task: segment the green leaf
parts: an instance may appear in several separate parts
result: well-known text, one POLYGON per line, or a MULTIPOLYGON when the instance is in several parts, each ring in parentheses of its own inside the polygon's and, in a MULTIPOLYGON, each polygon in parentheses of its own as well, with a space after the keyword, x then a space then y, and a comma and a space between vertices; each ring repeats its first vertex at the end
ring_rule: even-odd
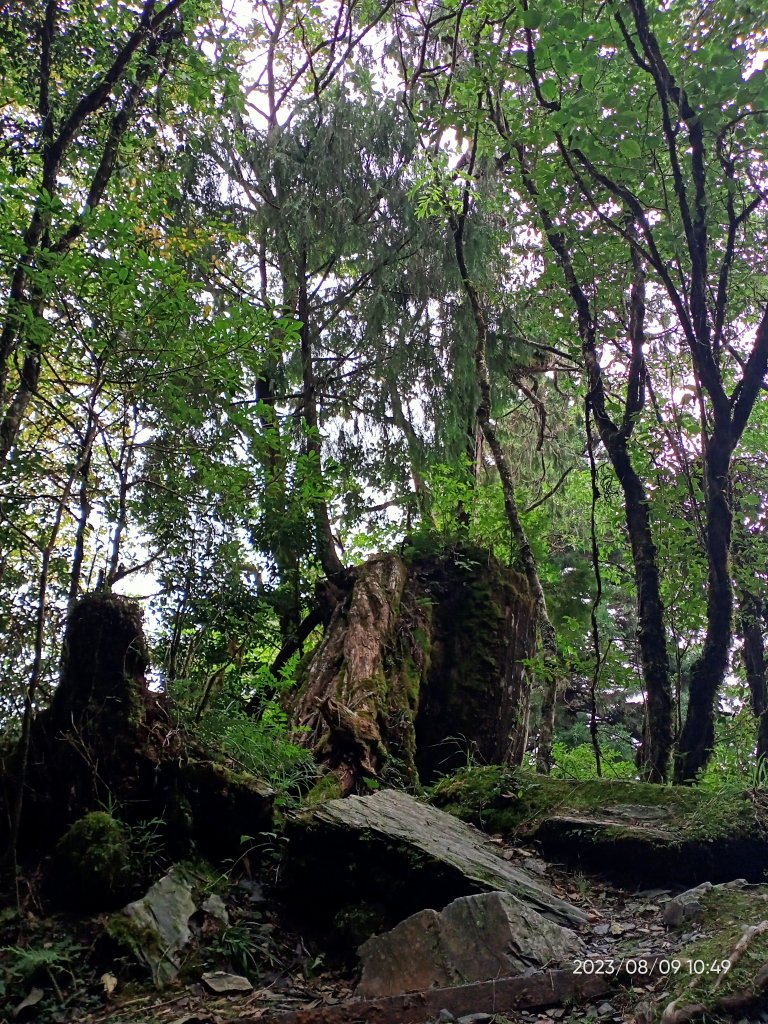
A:
POLYGON ((541 13, 535 10, 528 10, 523 12, 523 24, 526 29, 532 30, 536 29, 541 25, 542 19, 541 13))
POLYGON ((540 86, 541 95, 546 102, 553 102, 559 97, 559 87, 557 82, 551 79, 549 79, 542 82, 540 86))
POLYGON ((628 159, 635 159, 641 156, 641 148, 639 144, 636 140, 627 138, 620 141, 618 147, 621 155, 628 159))

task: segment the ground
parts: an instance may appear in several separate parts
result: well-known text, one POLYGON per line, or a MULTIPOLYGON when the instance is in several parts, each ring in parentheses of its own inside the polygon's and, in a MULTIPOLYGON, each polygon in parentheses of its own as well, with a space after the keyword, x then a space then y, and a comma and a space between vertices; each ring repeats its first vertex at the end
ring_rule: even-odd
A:
MULTIPOLYGON (((102 944, 103 919, 59 915, 47 918, 39 898, 39 879, 26 879, 22 945, 10 941, 18 922, 8 910, 0 918, 6 943, 0 977, 5 988, 2 1002, 11 1009, 0 1020, 101 1024, 245 1024, 246 1021, 273 1021, 273 1014, 307 1010, 302 1020, 320 1024, 344 1011, 355 980, 354 968, 334 965, 317 939, 311 941, 276 898, 273 882, 280 880, 279 842, 261 870, 262 879, 250 878, 241 864, 210 882, 225 901, 230 916, 229 926, 202 931, 187 958, 176 985, 159 993, 149 988, 137 967, 109 958, 115 954, 102 944), (205 971, 216 969, 249 976, 254 990, 230 996, 213 995, 200 980, 205 971), (39 992, 39 1003, 22 1008, 16 1018, 11 1011, 39 992)), ((508 787, 513 777, 499 770, 464 772, 439 787, 438 800, 469 793, 464 813, 480 814, 503 858, 523 861, 547 878, 557 895, 587 911, 589 922, 583 930, 588 966, 575 967, 583 973, 612 975, 623 964, 624 985, 612 984, 616 978, 606 977, 606 990, 581 1004, 552 1006, 541 1011, 509 1012, 502 1019, 516 1024, 540 1024, 559 1020, 616 1022, 618 1024, 659 1022, 665 1007, 676 998, 678 1010, 697 1002, 714 1007, 722 996, 748 993, 761 966, 768 961, 768 936, 756 933, 731 975, 708 967, 732 958, 744 925, 757 925, 768 916, 768 887, 715 890, 707 896, 701 919, 671 930, 661 920, 665 901, 683 886, 622 883, 542 856, 542 847, 532 836, 544 818, 541 802, 552 812, 562 812, 565 789, 540 778, 536 783, 549 795, 539 803, 534 815, 534 797, 522 795, 524 780, 516 776, 516 786, 508 787), (517 803, 517 833, 513 835, 508 817, 504 832, 495 832, 487 816, 494 799, 517 803), (665 963, 646 974, 648 957, 665 963)), ((705 797, 692 791, 667 791, 663 797, 659 788, 589 784, 569 788, 571 816, 622 806, 636 809, 670 801, 680 812, 681 829, 704 833, 705 797)), ((720 821, 742 821, 739 804, 721 810, 720 821)), ((689 1017, 670 1018, 670 1024, 680 1024, 689 1017)), ((409 1018, 414 1024, 426 1024, 427 1018, 409 1018)))

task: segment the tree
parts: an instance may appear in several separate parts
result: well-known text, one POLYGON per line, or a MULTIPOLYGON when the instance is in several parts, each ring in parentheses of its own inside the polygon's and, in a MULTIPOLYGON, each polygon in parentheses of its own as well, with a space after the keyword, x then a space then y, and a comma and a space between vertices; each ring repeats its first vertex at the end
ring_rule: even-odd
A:
POLYGON ((8 143, 16 165, 10 185, 14 216, 8 220, 2 246, 7 277, 0 333, 0 464, 6 461, 39 385, 44 357, 50 342, 50 329, 46 315, 49 298, 66 268, 67 255, 87 235, 92 215, 103 201, 127 137, 185 38, 181 12, 186 0, 172 0, 165 4, 145 0, 139 12, 117 1, 96 10, 64 8, 57 0, 49 0, 40 11, 28 5, 2 11, 2 39, 8 103, 4 117, 8 143))

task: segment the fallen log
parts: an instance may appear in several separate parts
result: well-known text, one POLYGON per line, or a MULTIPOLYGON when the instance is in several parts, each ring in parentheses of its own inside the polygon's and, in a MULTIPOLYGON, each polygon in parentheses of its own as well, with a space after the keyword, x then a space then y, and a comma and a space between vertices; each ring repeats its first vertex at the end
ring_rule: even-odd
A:
POLYGON ((334 1005, 318 1006, 291 1012, 236 1018, 231 1024, 283 1024, 421 1024, 444 1008, 456 1016, 474 1012, 503 1013, 516 1009, 537 1009, 560 1005, 565 1001, 588 1002, 611 992, 616 979, 600 975, 574 975, 573 970, 554 970, 523 977, 504 978, 447 988, 435 988, 419 992, 368 1000, 352 1000, 334 1005))

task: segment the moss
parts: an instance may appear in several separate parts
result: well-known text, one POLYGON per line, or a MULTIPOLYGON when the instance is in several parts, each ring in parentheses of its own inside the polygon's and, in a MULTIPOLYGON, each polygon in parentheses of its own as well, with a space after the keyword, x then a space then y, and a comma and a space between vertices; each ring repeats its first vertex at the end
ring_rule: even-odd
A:
MULTIPOLYGON (((667 839, 707 841, 726 837, 732 840, 768 835, 768 819, 745 794, 706 791, 690 787, 665 787, 624 780, 594 780, 576 781, 550 778, 499 766, 472 766, 442 780, 432 789, 431 798, 436 805, 463 819, 491 830, 506 833, 533 833, 550 816, 557 814, 599 817, 622 807, 656 809, 667 839)), ((619 837, 630 830, 618 826, 604 829, 606 836, 619 837)))
POLYGON ((337 775, 332 772, 328 772, 319 779, 309 791, 304 799, 305 806, 314 806, 332 799, 340 798, 342 795, 341 784, 337 775))
POLYGON ((455 769, 476 752, 485 761, 503 760, 510 754, 510 740, 517 740, 521 750, 528 710, 527 681, 523 661, 532 655, 534 635, 531 598, 525 579, 500 564, 488 551, 468 545, 454 545, 442 560, 424 558, 414 563, 414 577, 423 581, 424 590, 435 602, 431 636, 429 684, 416 721, 419 772, 424 781, 433 781, 436 775, 455 769), (514 724, 522 710, 522 729, 514 724))
POLYGON ((106 812, 97 811, 89 813, 74 823, 58 843, 55 851, 52 868, 60 896, 69 904, 88 909, 102 909, 118 905, 140 878, 130 847, 130 836, 127 827, 106 812))
POLYGON ((756 995, 755 976, 768 961, 768 934, 758 935, 750 941, 743 955, 726 973, 721 968, 723 961, 729 961, 746 928, 759 924, 768 918, 768 886, 762 885, 742 889, 717 888, 702 896, 703 915, 697 922, 697 931, 702 931, 707 935, 685 947, 674 959, 679 962, 679 969, 670 975, 667 996, 669 1000, 677 1000, 682 1005, 696 1003, 711 1009, 720 998, 736 995, 756 995))
POLYGON ((147 951, 158 948, 158 935, 151 928, 141 925, 136 921, 124 914, 118 914, 109 915, 105 924, 105 937, 122 953, 130 955, 132 959, 139 963, 144 963, 147 951))

